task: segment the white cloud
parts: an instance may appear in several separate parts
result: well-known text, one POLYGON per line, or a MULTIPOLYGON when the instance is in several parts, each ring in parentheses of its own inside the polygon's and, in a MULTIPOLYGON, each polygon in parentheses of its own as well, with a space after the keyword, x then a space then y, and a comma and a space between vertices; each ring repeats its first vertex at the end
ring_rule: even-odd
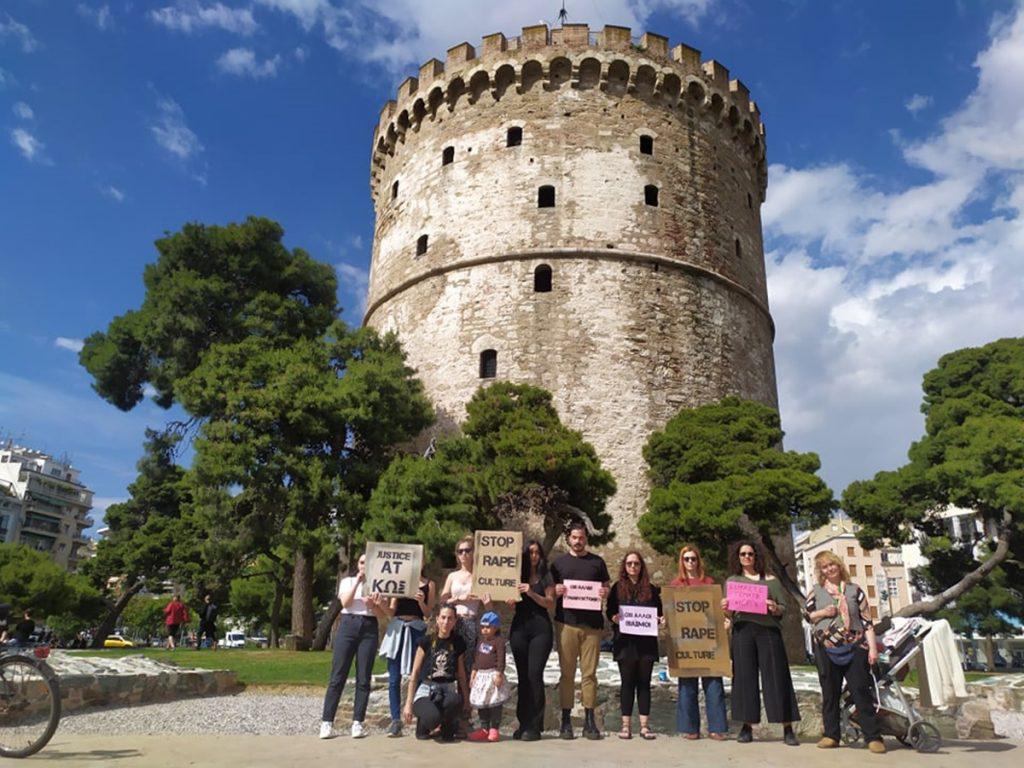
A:
POLYGON ((996 32, 988 49, 977 57, 978 83, 973 93, 927 139, 901 147, 907 163, 931 172, 930 180, 881 193, 882 183, 845 163, 802 169, 771 166, 768 202, 764 207, 770 301, 777 326, 776 349, 781 409, 789 447, 822 453, 824 474, 839 492, 848 482, 903 463, 910 443, 922 433, 920 377, 946 352, 1024 332, 1024 282, 1020 278, 1020 255, 1024 250, 1024 93, 1012 83, 1024 82, 1024 8, 996 32))
POLYGON ((12 87, 17 84, 13 75, 7 70, 1 67, 0 68, 0 91, 10 86, 12 87))
POLYGON ((99 30, 104 31, 113 28, 113 21, 109 6, 105 4, 95 8, 85 3, 78 3, 77 8, 78 14, 94 23, 99 30))
POLYGON ((905 108, 914 115, 932 105, 934 99, 930 96, 914 93, 905 103, 905 108))
POLYGON ((14 128, 10 133, 12 143, 16 146, 24 157, 31 162, 35 162, 46 165, 53 164, 44 153, 45 145, 34 136, 33 134, 22 128, 14 128))
POLYGON ((30 120, 34 119, 34 113, 31 107, 24 102, 18 102, 13 105, 12 110, 15 115, 20 119, 25 120, 30 120))
POLYGON ((234 48, 225 52, 217 61, 217 67, 223 73, 241 76, 247 76, 256 79, 275 76, 280 62, 280 55, 259 63, 252 49, 244 48, 234 48))
POLYGON ((129 497, 116 497, 94 496, 93 501, 92 512, 97 513, 101 516, 105 514, 108 508, 113 505, 123 503, 127 501, 129 497))
POLYGON ((170 98, 160 98, 157 105, 159 113, 154 123, 149 126, 158 145, 179 159, 184 161, 203 151, 204 147, 195 133, 188 127, 183 110, 177 102, 170 98))
POLYGON ((149 16, 152 21, 169 29, 188 34, 212 28, 217 28, 244 36, 253 35, 259 27, 249 8, 231 8, 220 2, 205 6, 194 0, 181 0, 175 5, 149 11, 149 16))
POLYGON ((302 46, 297 46, 294 50, 293 54, 295 59, 300 62, 304 62, 308 58, 309 54, 307 49, 302 46))
POLYGON ((123 202, 125 198, 125 195, 123 191, 112 185, 100 186, 100 193, 108 197, 109 197, 119 203, 123 202))
POLYGON ((20 46, 21 50, 25 53, 30 53, 38 49, 40 45, 28 27, 12 18, 9 14, 5 14, 6 21, 0 19, 0 40, 6 39, 10 39, 20 46))
POLYGON ((84 345, 83 340, 79 339, 63 337, 57 337, 54 341, 54 346, 66 350, 78 353, 83 349, 84 345))
POLYGON ((339 262, 334 265, 339 278, 339 286, 343 295, 353 300, 354 304, 351 309, 361 314, 365 308, 368 291, 369 279, 368 269, 345 262, 339 262))

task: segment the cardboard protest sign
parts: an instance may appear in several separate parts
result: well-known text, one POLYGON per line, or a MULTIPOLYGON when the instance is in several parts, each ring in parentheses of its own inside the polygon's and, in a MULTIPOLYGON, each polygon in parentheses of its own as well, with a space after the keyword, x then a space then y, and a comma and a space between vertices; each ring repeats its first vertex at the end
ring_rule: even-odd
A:
POLYGON ((476 595, 489 595, 492 600, 519 600, 521 596, 518 587, 521 582, 522 552, 523 533, 519 532, 495 531, 476 531, 474 535, 474 559, 472 592, 476 595))
POLYGON ((728 638, 724 626, 724 613, 721 608, 722 590, 718 584, 686 587, 664 587, 662 591, 663 611, 668 623, 668 654, 669 674, 678 677, 710 677, 731 675, 731 663, 728 638))
POLYGON ((573 580, 565 579, 564 583, 566 591, 562 599, 562 607, 570 609, 600 611, 602 606, 602 600, 600 594, 602 583, 597 581, 573 580))
POLYGON ((728 603, 728 610, 760 614, 767 614, 768 588, 766 584, 758 584, 730 581, 726 585, 726 595, 728 603))
POLYGON ((368 595, 377 594, 389 597, 408 597, 415 598, 418 588, 423 559, 423 549, 421 544, 408 544, 368 542, 366 550, 366 580, 363 592, 368 595))
POLYGON ((626 634, 658 637, 658 622, 657 607, 647 607, 620 605, 618 625, 621 633, 626 634))

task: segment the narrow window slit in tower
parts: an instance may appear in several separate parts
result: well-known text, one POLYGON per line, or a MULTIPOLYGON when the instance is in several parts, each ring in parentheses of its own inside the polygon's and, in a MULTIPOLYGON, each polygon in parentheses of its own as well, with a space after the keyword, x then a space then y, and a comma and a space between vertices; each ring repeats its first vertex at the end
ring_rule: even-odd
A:
POLYGON ((496 377, 497 371, 497 355, 496 350, 490 349, 481 352, 479 362, 479 378, 487 379, 496 377))
POLYGON ((520 146, 522 142, 523 131, 521 127, 512 127, 507 130, 506 146, 511 147, 520 146))
POLYGON ((443 149, 442 156, 442 165, 444 166, 452 163, 454 159, 455 150, 454 146, 448 146, 443 149))
POLYGON ((641 135, 639 139, 640 154, 653 155, 653 137, 649 135, 641 135))
POLYGON ((423 255, 426 253, 428 245, 428 235, 424 234, 419 237, 417 241, 416 250, 416 255, 419 256, 423 255))
POLYGON ((397 179, 392 186, 392 200, 397 199, 399 190, 399 182, 397 179))
POLYGON ((737 258, 742 258, 742 249, 741 244, 739 238, 736 238, 734 242, 735 254, 737 258))
POLYGON ((749 193, 747 193, 747 199, 748 207, 749 209, 753 209, 753 204, 752 195, 749 193))
POLYGON ((537 266, 534 272, 534 292, 551 292, 552 288, 552 268, 546 264, 542 264, 537 266))
POLYGON ((550 185, 545 185, 538 188, 538 208, 544 208, 555 207, 555 187, 550 185))
POLYGON ((646 205, 654 207, 658 207, 659 203, 659 188, 655 185, 646 185, 644 188, 644 196, 646 205))

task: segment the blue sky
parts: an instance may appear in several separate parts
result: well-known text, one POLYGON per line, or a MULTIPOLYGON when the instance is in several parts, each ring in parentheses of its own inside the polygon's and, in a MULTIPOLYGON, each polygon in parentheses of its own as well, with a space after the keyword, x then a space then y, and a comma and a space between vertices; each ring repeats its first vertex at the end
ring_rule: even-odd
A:
MULTIPOLYGON (((338 267, 345 318, 356 323, 365 291, 373 218, 368 191, 369 144, 379 109, 403 78, 450 46, 558 16, 555 0, 506 3, 339 0, 90 0, 1 0, 0 5, 0 433, 53 453, 68 453, 96 494, 98 509, 124 496, 140 451, 143 429, 174 417, 147 403, 124 415, 94 395, 74 353, 81 339, 142 300, 141 268, 155 257, 152 240, 190 220, 224 224, 254 213, 281 221, 289 242, 338 267)), ((1020 333, 1024 325, 1024 86, 1024 12, 1011 0, 911 1, 570 0, 570 21, 646 28, 700 49, 747 83, 767 125, 770 180, 764 219, 782 413, 788 447, 821 453, 824 476, 839 493, 848 482, 897 465, 921 430, 919 377, 946 351, 1020 333)))

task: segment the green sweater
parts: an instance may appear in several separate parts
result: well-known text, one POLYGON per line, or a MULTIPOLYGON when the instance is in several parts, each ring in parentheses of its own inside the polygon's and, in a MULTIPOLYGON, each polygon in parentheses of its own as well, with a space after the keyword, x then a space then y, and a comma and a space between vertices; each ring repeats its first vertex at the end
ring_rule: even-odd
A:
POLYGON ((746 621, 781 629, 781 619, 785 612, 786 607, 784 590, 779 579, 768 579, 764 581, 757 579, 751 579, 744 576, 730 576, 726 581, 756 584, 765 584, 768 588, 768 597, 776 602, 782 611, 782 615, 776 616, 769 614, 760 614, 738 611, 733 612, 732 619, 734 624, 746 621))

